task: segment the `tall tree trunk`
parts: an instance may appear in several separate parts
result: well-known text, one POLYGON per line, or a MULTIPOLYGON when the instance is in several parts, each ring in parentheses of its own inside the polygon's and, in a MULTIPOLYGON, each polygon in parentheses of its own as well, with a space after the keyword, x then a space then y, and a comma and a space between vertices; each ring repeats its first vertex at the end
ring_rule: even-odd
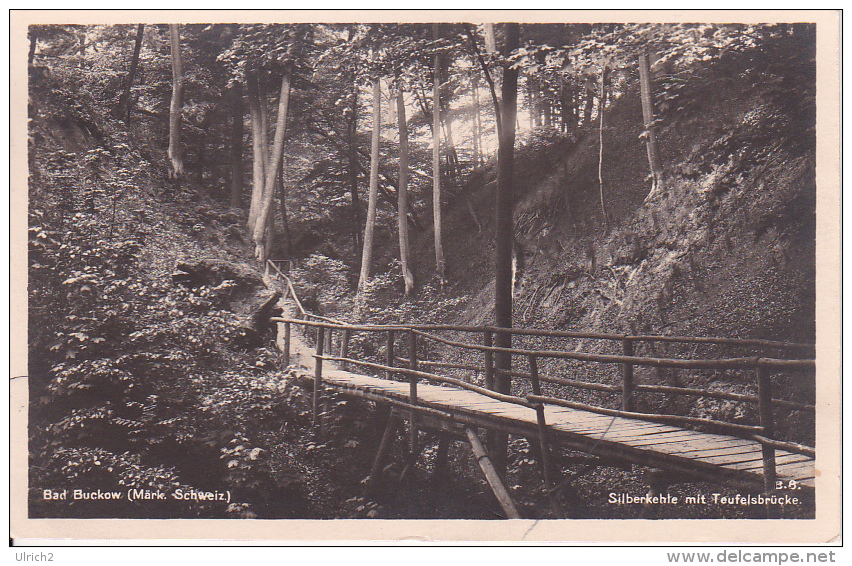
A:
POLYGON ((404 99, 404 92, 401 82, 398 86, 397 101, 397 113, 399 133, 399 176, 398 199, 398 223, 401 269, 405 284, 405 296, 413 295, 414 287, 414 278, 409 265, 409 243, 407 214, 408 206, 408 133, 404 99))
MULTIPOLYGON (((261 124, 261 130, 262 146, 261 157, 264 171, 262 188, 255 226, 259 223, 264 204, 270 191, 274 195, 275 186, 267 184, 267 177, 270 172, 274 149, 274 144, 270 142, 269 131, 270 118, 269 113, 269 98, 268 94, 265 90, 264 82, 261 78, 259 81, 259 93, 261 124)), ((274 210, 270 212, 272 220, 267 225, 266 235, 264 240, 265 244, 265 254, 268 258, 271 251, 271 246, 274 239, 274 234, 271 230, 274 224, 274 210)), ((265 261, 260 256, 264 255, 264 252, 256 246, 256 255, 261 262, 265 261)))
POLYGON ((268 142, 263 139, 263 129, 261 123, 261 113, 260 98, 257 78, 256 74, 250 74, 247 79, 248 101, 249 105, 252 140, 253 170, 252 189, 250 206, 247 225, 250 230, 254 229, 262 202, 265 173, 264 164, 265 160, 263 156, 266 151, 266 146, 268 142))
POLYGON ((472 88, 473 108, 474 112, 473 117, 473 144, 474 148, 473 155, 474 165, 478 167, 481 162, 481 146, 482 142, 481 137, 481 120, 480 113, 479 90, 479 77, 477 73, 472 76, 472 88))
POLYGON ((457 180, 460 173, 460 169, 458 155, 454 142, 452 128, 452 119, 448 108, 444 109, 445 138, 447 146, 447 160, 450 172, 454 179, 457 180))
MULTIPOLYGON (((518 72, 508 62, 504 64, 502 90, 502 134, 499 139, 498 160, 498 174, 496 208, 495 315, 495 326, 508 328, 513 326, 512 267, 512 247, 514 230, 513 213, 513 192, 515 127, 517 115, 517 86, 518 72)), ((493 436, 493 456, 495 466, 501 474, 505 475, 507 456, 507 435, 500 433, 493 436)), ((505 23, 506 40, 504 47, 504 56, 508 57, 519 44, 519 24, 515 23, 505 23)), ((500 370, 507 371, 511 370, 512 360, 509 354, 498 352, 495 356, 495 367, 500 370)), ((501 393, 510 393, 511 385, 511 378, 504 374, 500 374, 495 380, 495 388, 501 393)), ((503 348, 511 348, 511 335, 507 333, 496 333, 494 345, 503 348)))
MULTIPOLYGON (((445 281, 445 262, 442 245, 441 182, 440 151, 440 134, 441 130, 440 111, 441 106, 440 101, 440 55, 436 52, 434 56, 433 89, 433 126, 432 130, 433 136, 433 196, 433 227, 436 264, 436 274, 442 288, 445 281)), ((439 32, 439 24, 433 24, 433 36, 437 39, 439 32)))
MULTIPOLYGON (((446 156, 449 174, 455 181, 459 174, 459 163, 457 151, 454 143, 452 125, 452 116, 450 112, 450 100, 451 96, 447 92, 447 81, 449 64, 449 60, 446 56, 441 56, 439 61, 440 95, 440 104, 439 106, 441 119, 444 129, 444 138, 446 142, 446 156)), ((438 40, 441 36, 441 29, 440 24, 433 24, 433 37, 438 40)))
POLYGON ((526 79, 526 103, 529 115, 529 125, 530 131, 536 127, 536 120, 534 104, 533 99, 533 90, 532 79, 531 75, 527 75, 526 79))
MULTIPOLYGON (((548 126, 552 125, 551 119, 549 98, 545 82, 536 78, 535 82, 536 106, 538 121, 539 125, 548 126)), ((546 55, 543 51, 536 54, 536 60, 539 66, 543 69, 546 65, 546 55)))
POLYGON ((239 208, 241 203, 243 180, 243 118, 244 114, 242 102, 242 88, 238 82, 231 90, 230 94, 231 98, 231 122, 230 143, 231 165, 231 181, 230 204, 232 208, 239 208))
POLYGON ((583 126, 586 127, 591 125, 591 119, 593 103, 596 95, 594 83, 592 77, 588 76, 586 79, 584 86, 584 95, 585 103, 583 117, 583 126))
POLYGON ((484 26, 485 46, 487 54, 492 54, 496 53, 496 43, 493 23, 485 23, 484 26))
POLYGON ((132 105, 130 95, 132 86, 138 66, 142 43, 144 28, 144 24, 138 24, 130 70, 127 77, 124 89, 120 98, 117 108, 116 116, 123 117, 126 124, 129 124, 131 115, 132 105))
POLYGON ((576 122, 572 120, 574 115, 573 100, 573 90, 572 83, 563 78, 560 85, 561 125, 561 133, 573 132, 576 122))
POLYGON ((426 121, 431 133, 433 133, 433 117, 427 101, 427 96, 425 87, 421 82, 418 87, 414 87, 413 90, 416 99, 424 115, 426 121))
POLYGON ((274 145, 270 145, 269 134, 269 105, 268 94, 266 93, 263 81, 259 79, 258 84, 260 116, 260 122, 262 146, 261 157, 264 172, 261 196, 261 203, 257 211, 259 215, 263 202, 270 187, 267 183, 266 180, 270 171, 270 157, 274 149, 274 145))
POLYGON ((358 191, 358 157, 357 136, 358 104, 358 90, 354 74, 351 80, 352 89, 351 96, 351 113, 348 128, 348 164, 350 183, 350 190, 352 206, 352 226, 353 248, 353 258, 361 248, 360 213, 360 205, 358 191))
POLYGON ((270 219, 274 194, 274 184, 282 159, 291 83, 291 69, 289 65, 285 70, 282 78, 273 148, 264 182, 264 200, 257 220, 257 224, 254 230, 254 239, 256 247, 255 255, 258 260, 264 263, 268 257, 269 247, 264 244, 264 235, 267 230, 267 226, 271 227, 272 223, 270 219))
POLYGON ((651 193, 664 189, 663 172, 659 148, 654 123, 653 100, 653 92, 651 86, 649 57, 647 52, 640 55, 639 60, 640 90, 645 132, 644 131, 649 166, 654 179, 654 184, 651 193))
POLYGON ((278 172, 277 183, 279 190, 280 206, 280 210, 282 218, 282 229, 284 258, 288 260, 291 256, 291 241, 288 218, 286 201, 287 193, 287 187, 284 183, 283 174, 283 167, 281 167, 278 172))
POLYGON ((533 126, 538 129, 542 124, 542 105, 540 85, 537 79, 531 76, 532 81, 530 87, 532 94, 532 106, 531 111, 533 119, 533 126))
POLYGON ((552 106, 551 101, 546 91, 542 99, 542 103, 544 111, 543 121, 545 127, 551 127, 553 122, 552 120, 553 116, 553 110, 552 106))
MULTIPOLYGON (((259 253, 263 254, 257 258, 258 260, 265 264, 266 260, 272 257, 274 247, 275 233, 275 226, 274 222, 271 218, 266 227, 265 236, 262 248, 259 253)), ((274 217, 274 213, 269 213, 273 219, 274 217)))
MULTIPOLYGON (((380 80, 377 76, 373 81, 373 104, 372 115, 373 123, 370 170, 370 179, 367 216, 363 244, 363 249, 358 289, 359 296, 363 292, 370 278, 372 256, 373 238, 375 223, 378 188, 379 146, 381 131, 381 93, 380 80)), ((377 57, 374 50, 373 61, 377 57)))
POLYGON ((602 175, 603 159, 603 144, 604 122, 605 109, 607 98, 607 81, 609 70, 607 66, 604 66, 601 72, 599 106, 598 110, 599 116, 599 153, 598 176, 599 182, 601 207, 604 220, 605 234, 609 233, 609 220, 604 197, 604 188, 602 175))
POLYGON ((181 112, 184 76, 180 50, 180 33, 178 24, 169 24, 170 36, 173 83, 171 102, 170 107, 168 156, 171 163, 170 176, 175 179, 180 179, 184 173, 184 168, 180 132, 181 112))
MULTIPOLYGON (((474 52, 475 53, 487 82, 492 99, 495 115, 495 122, 498 138, 499 139, 502 129, 500 103, 496 91, 496 87, 484 58, 479 50, 474 33, 470 25, 466 25, 465 29, 474 52)), ((490 24, 485 24, 486 28, 486 51, 490 54, 494 52, 494 47, 493 26, 490 24), (491 26, 491 44, 489 48, 489 26, 491 26)))

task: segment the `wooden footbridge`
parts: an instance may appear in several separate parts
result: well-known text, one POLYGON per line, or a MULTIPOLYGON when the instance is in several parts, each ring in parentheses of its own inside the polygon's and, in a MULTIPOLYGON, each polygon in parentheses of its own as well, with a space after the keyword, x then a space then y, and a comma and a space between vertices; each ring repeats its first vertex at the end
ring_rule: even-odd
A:
MULTIPOLYGON (((384 432, 369 481, 376 487, 390 446, 402 422, 409 423, 408 472, 423 447, 419 431, 435 431, 439 440, 437 462, 446 461, 447 444, 455 439, 469 442, 493 492, 508 518, 520 517, 498 471, 505 465, 505 453, 500 454, 500 436, 515 435, 530 439, 549 491, 559 487, 561 471, 553 450, 558 447, 581 451, 615 465, 634 464, 648 468, 649 496, 658 495, 668 482, 706 481, 769 497, 791 487, 799 494, 813 491, 815 476, 815 448, 775 438, 775 415, 811 414, 803 420, 813 422, 814 405, 773 397, 773 375, 805 381, 813 387, 815 360, 752 356, 709 359, 664 358, 633 354, 638 345, 668 343, 749 349, 758 351, 811 353, 814 345, 743 339, 663 336, 637 336, 528 329, 439 325, 354 325, 311 314, 304 309, 289 278, 271 261, 268 272, 281 282, 298 309, 298 318, 272 318, 283 326, 285 360, 289 365, 293 327, 298 326, 315 336, 313 391, 314 421, 320 426, 328 391, 374 401, 386 414, 384 432), (751 424, 669 414, 652 414, 635 410, 637 396, 647 394, 678 396, 757 406, 758 422, 751 424), (678 370, 735 372, 753 378, 757 395, 677 386, 641 384, 633 378, 635 367, 664 368, 678 370), (571 349, 500 348, 492 345, 498 333, 529 339, 599 341, 621 343, 621 354, 590 353, 571 349), (550 360, 616 368, 611 384, 547 375, 538 369, 550 360), (349 344, 354 333, 383 334, 384 360, 357 359, 349 356, 349 344), (614 409, 566 399, 558 395, 568 389, 620 396, 620 408, 614 409), (473 352, 482 365, 429 360, 423 355, 430 343, 448 350, 473 352), (488 450, 483 446, 476 429, 482 428, 489 434, 488 450), (475 342, 442 336, 448 332, 455 336, 482 336, 475 342), (511 370, 513 358, 528 371, 511 370), (401 342, 406 356, 396 354, 401 342), (498 355, 510 363, 494 363, 498 355)), ((767 505, 767 516, 774 516, 778 506, 767 505)))

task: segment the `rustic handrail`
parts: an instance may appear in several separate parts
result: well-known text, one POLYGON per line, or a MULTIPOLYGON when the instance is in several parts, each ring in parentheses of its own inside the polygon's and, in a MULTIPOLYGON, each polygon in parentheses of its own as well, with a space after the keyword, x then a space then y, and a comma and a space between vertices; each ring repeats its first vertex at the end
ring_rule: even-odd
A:
MULTIPOLYGON (((289 277, 270 260, 269 264, 285 283, 304 320, 276 317, 269 320, 285 324, 285 359, 289 360, 289 330, 292 323, 317 328, 317 338, 314 398, 314 419, 318 418, 318 406, 322 391, 322 360, 329 360, 382 371, 391 377, 394 373, 408 377, 410 385, 409 405, 416 407, 420 402, 417 395, 417 379, 428 379, 478 393, 493 399, 519 405, 536 410, 543 458, 547 460, 546 424, 544 420, 543 404, 551 404, 616 417, 689 426, 710 426, 760 443, 763 451, 763 475, 767 493, 774 491, 775 467, 775 450, 779 449, 815 458, 815 449, 797 443, 779 441, 774 438, 773 406, 781 406, 794 410, 815 411, 814 405, 772 398, 771 371, 788 369, 815 369, 815 359, 781 359, 755 356, 714 359, 689 359, 634 356, 634 342, 675 342, 790 349, 806 348, 813 349, 815 345, 752 339, 607 334, 492 327, 476 327, 452 325, 357 325, 313 314, 305 310, 289 277), (658 415, 633 411, 633 397, 636 392, 700 396, 758 404, 761 426, 744 425, 704 418, 673 415, 658 415), (661 385, 633 384, 633 367, 641 366, 712 370, 735 369, 755 370, 759 394, 753 395, 661 385), (493 333, 538 336, 616 340, 621 341, 623 355, 496 347, 492 339, 493 333), (621 365, 621 385, 608 385, 539 375, 536 361, 538 357, 621 365), (418 360, 416 344, 418 336, 453 347, 484 352, 485 367, 418 360), (609 409, 542 395, 541 381, 567 386, 622 394, 621 410, 609 409), (353 331, 386 332, 388 337, 387 366, 348 357, 348 337, 353 331), (499 375, 521 377, 532 381, 533 394, 522 398, 493 390, 499 375), (421 371, 418 365, 484 372, 486 388, 462 380, 421 371), (493 353, 528 357, 530 366, 528 373, 493 367, 493 353), (439 330, 483 333, 483 344, 473 344, 447 339, 429 332, 439 330), (409 358, 394 358, 393 342, 396 331, 408 334, 409 358), (339 356, 331 355, 331 334, 338 329, 343 331, 339 356), (322 341, 327 328, 329 354, 325 354, 322 341), (406 363, 409 367, 396 367, 396 362, 406 363)), ((417 426, 411 413, 411 454, 415 453, 417 442, 417 426)), ((545 471, 546 483, 550 483, 549 473, 545 471)))
MULTIPOLYGON (((308 317, 313 318, 336 325, 345 326, 345 322, 335 319, 314 314, 306 310, 298 297, 297 293, 291 279, 280 270, 273 262, 275 260, 267 260, 269 264, 286 283, 288 289, 289 295, 293 298, 296 305, 302 315, 308 317)), ((276 318, 272 318, 273 321, 286 322, 286 320, 280 320, 276 318)), ((279 260, 282 261, 292 261, 290 260, 279 260)))
POLYGON ((735 432, 740 436, 751 439, 755 434, 765 432, 762 426, 743 425, 703 418, 672 415, 661 415, 633 412, 604 408, 557 398, 534 395, 528 395, 527 399, 533 403, 551 404, 615 417, 621 417, 660 423, 665 424, 712 426, 735 432))
POLYGON ((355 359, 332 356, 322 356, 314 355, 315 358, 331 361, 344 362, 379 370, 392 372, 440 382, 450 384, 465 389, 476 392, 499 401, 503 401, 535 409, 535 405, 524 398, 500 393, 472 384, 457 379, 412 369, 401 367, 393 367, 355 359))
MULTIPOLYGON (((661 385, 635 385, 632 391, 647 393, 663 393, 677 395, 694 396, 756 404, 760 401, 756 395, 661 385)), ((538 378, 542 381, 579 389, 602 391, 610 393, 620 393, 624 390, 621 386, 567 379, 540 374, 538 378)), ((418 360, 418 365, 430 367, 465 370, 484 373, 485 367, 481 366, 425 360, 418 360)), ((812 412, 816 410, 816 405, 774 398, 772 403, 794 410, 812 412)), ((494 372, 500 374, 528 380, 532 378, 531 373, 515 370, 502 370, 495 367, 494 372)), ((410 361, 403 357, 395 357, 396 361, 406 364, 410 361)))
MULTIPOLYGON (((450 340, 417 330, 412 327, 400 325, 381 326, 318 322, 285 318, 271 318, 276 322, 301 324, 306 326, 339 328, 354 331, 383 332, 405 330, 411 330, 430 339, 450 346, 487 352, 502 352, 526 356, 534 354, 541 357, 546 357, 616 364, 621 363, 657 367, 669 367, 681 369, 753 369, 759 366, 778 368, 803 367, 808 368, 814 367, 814 360, 785 360, 752 357, 746 358, 729 358, 714 360, 677 359, 667 358, 652 358, 636 356, 607 355, 543 350, 539 351, 464 343, 450 340)), ((648 385, 634 385, 633 390, 638 392, 665 393, 700 396, 754 403, 760 402, 758 396, 668 386, 648 385)), ((542 381, 578 388, 611 392, 623 391, 621 387, 609 385, 575 381, 541 375, 542 381)), ((815 411, 814 405, 778 399, 772 399, 772 403, 796 410, 815 411)), ((493 372, 529 379, 529 374, 516 371, 508 371, 492 368, 493 372)), ((482 368, 458 365, 456 369, 465 369, 487 372, 488 367, 482 368)), ((438 367, 438 362, 426 364, 438 367)), ((404 357, 398 361, 409 362, 404 357)), ((452 363, 444 367, 455 367, 452 363)))
POLYGON ((479 333, 487 331, 493 334, 502 333, 509 333, 515 335, 592 339, 621 341, 627 339, 636 341, 651 342, 703 343, 710 344, 736 346, 752 346, 785 349, 813 349, 816 345, 807 343, 797 343, 755 339, 744 339, 713 337, 687 337, 656 335, 636 335, 597 333, 586 333, 582 332, 484 326, 411 324, 409 325, 352 325, 354 329, 363 330, 376 329, 385 330, 389 329, 402 330, 414 329, 420 331, 449 331, 479 333))
MULTIPOLYGON (((648 393, 664 393, 688 396, 696 396, 756 404, 760 401, 756 395, 670 386, 660 385, 635 385, 632 391, 648 393)), ((542 375, 538 378, 544 381, 575 388, 602 391, 613 393, 620 393, 624 390, 621 386, 579 381, 542 375)), ((812 412, 816 409, 815 405, 804 403, 773 398, 773 403, 794 410, 812 412)), ((509 371, 496 369, 496 372, 524 379, 531 379, 531 373, 514 370, 509 371)), ((447 367, 463 369, 472 369, 482 371, 478 367, 453 364, 447 364, 447 367)), ((437 363, 421 362, 425 364, 435 365, 439 367, 437 363)))
POLYGON ((531 350, 515 348, 506 348, 464 343, 447 339, 425 332, 413 330, 418 334, 437 342, 460 348, 483 351, 498 352, 521 356, 528 356, 533 354, 544 357, 617 364, 622 363, 658 367, 668 367, 684 369, 751 369, 757 366, 758 357, 730 358, 711 360, 689 359, 657 358, 602 354, 592 354, 581 352, 569 352, 550 350, 531 350))
POLYGON ((322 326, 327 328, 346 329, 353 331, 379 332, 412 330, 425 337, 444 344, 461 348, 474 350, 506 353, 523 356, 534 354, 544 357, 617 364, 624 363, 656 367, 667 367, 683 369, 752 369, 760 365, 778 368, 789 368, 812 369, 816 367, 813 359, 791 360, 750 356, 752 357, 725 358, 713 360, 693 359, 659 358, 557 351, 549 350, 532 350, 496 347, 453 341, 418 330, 419 325, 358 325, 336 322, 317 322, 279 317, 271 317, 270 322, 295 323, 307 326, 322 326))
POLYGON ((810 457, 815 459, 815 448, 798 443, 781 441, 765 437, 765 436, 755 434, 750 438, 762 444, 794 453, 810 457))

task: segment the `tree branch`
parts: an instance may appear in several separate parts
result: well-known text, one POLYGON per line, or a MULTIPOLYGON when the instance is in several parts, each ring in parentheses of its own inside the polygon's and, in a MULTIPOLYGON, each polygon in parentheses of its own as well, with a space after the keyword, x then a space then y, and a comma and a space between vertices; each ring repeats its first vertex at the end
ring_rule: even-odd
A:
POLYGON ((502 124, 500 103, 496 93, 496 88, 486 63, 479 49, 474 37, 472 29, 470 24, 466 24, 465 29, 473 48, 474 53, 478 60, 488 83, 495 111, 495 118, 498 136, 498 140, 502 131, 502 124))

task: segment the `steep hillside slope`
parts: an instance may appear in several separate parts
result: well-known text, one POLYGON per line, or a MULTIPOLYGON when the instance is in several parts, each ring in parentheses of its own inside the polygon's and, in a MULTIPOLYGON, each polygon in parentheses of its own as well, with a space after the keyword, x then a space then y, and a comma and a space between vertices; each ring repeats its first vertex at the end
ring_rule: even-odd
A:
POLYGON ((623 142, 633 140, 637 115, 631 108, 616 109, 611 123, 619 136, 605 139, 604 190, 615 229, 604 235, 600 223, 572 222, 571 217, 594 218, 593 185, 578 184, 595 165, 587 149, 597 141, 587 138, 559 171, 533 195, 520 201, 516 211, 518 238, 532 254, 517 301, 520 322, 551 320, 555 325, 617 331, 689 333, 813 341, 814 294, 815 188, 813 133, 798 113, 811 114, 814 93, 806 91, 801 76, 813 76, 813 70, 783 60, 760 71, 748 70, 732 77, 731 67, 742 61, 723 61, 689 77, 684 95, 691 103, 661 132, 669 177, 666 191, 645 198, 648 192, 638 139, 632 148, 623 142), (558 207, 564 197, 559 188, 587 197, 569 200, 578 213, 542 218, 542 212, 558 207), (799 84, 799 88, 781 92, 784 85, 799 84), (568 300, 555 298, 570 288, 568 300), (730 96, 718 96, 718 85, 730 96))
MULTIPOLYGON (((675 76, 658 77, 657 86, 663 91, 660 140, 667 179, 665 190, 652 193, 644 144, 639 137, 643 129, 638 89, 628 90, 606 110, 603 143, 603 194, 611 229, 605 230, 598 179, 599 131, 578 131, 576 143, 542 129, 522 140, 516 157, 515 230, 519 258, 514 313, 516 326, 623 333, 719 336, 813 342, 815 338, 815 106, 813 53, 792 39, 783 39, 756 50, 730 54, 675 76)), ((446 215, 446 249, 452 282, 447 292, 464 298, 454 322, 473 325, 490 323, 493 311, 493 221, 491 215, 496 181, 492 168, 484 170, 471 198, 485 227, 478 233, 467 206, 457 205, 446 215)), ((732 391, 753 392, 753 379, 739 373, 654 371, 638 371, 639 382, 679 385, 698 383, 732 391)), ((650 344, 651 352, 663 355, 752 355, 742 350, 650 344)), ((643 401, 687 414, 718 416, 733 409, 694 401, 674 407, 672 399, 653 398, 643 401)), ((612 368, 578 364, 553 370, 582 372, 586 379, 612 381, 612 368)), ((419 273, 431 273, 429 233, 416 243, 419 273)), ((618 345, 593 342, 576 345, 584 350, 620 353, 618 345)), ((796 384, 792 379, 783 395, 812 395, 796 384)), ((796 416, 789 426, 810 430, 796 416)))
MULTIPOLYGON (((609 331, 693 333, 806 341, 813 340, 814 298, 815 188, 813 123, 814 107, 813 62, 807 55, 776 45, 773 52, 759 54, 768 63, 757 71, 753 54, 738 54, 676 79, 683 83, 677 98, 668 104, 682 107, 663 115, 661 138, 668 180, 666 191, 651 195, 637 92, 627 92, 607 112, 604 135, 603 190, 612 229, 604 233, 597 176, 598 142, 596 131, 582 132, 578 144, 560 151, 551 145, 552 163, 530 162, 522 148, 518 158, 515 224, 525 261, 516 295, 516 324, 609 331)), ((463 209, 449 215, 447 241, 456 251, 462 284, 469 279, 467 267, 488 263, 474 273, 489 273, 492 254, 486 245, 492 233, 473 234, 463 209)), ((490 294, 485 292, 462 319, 469 323, 486 321, 490 294)), ((478 194, 480 208, 487 211, 494 184, 491 179, 478 194)))

